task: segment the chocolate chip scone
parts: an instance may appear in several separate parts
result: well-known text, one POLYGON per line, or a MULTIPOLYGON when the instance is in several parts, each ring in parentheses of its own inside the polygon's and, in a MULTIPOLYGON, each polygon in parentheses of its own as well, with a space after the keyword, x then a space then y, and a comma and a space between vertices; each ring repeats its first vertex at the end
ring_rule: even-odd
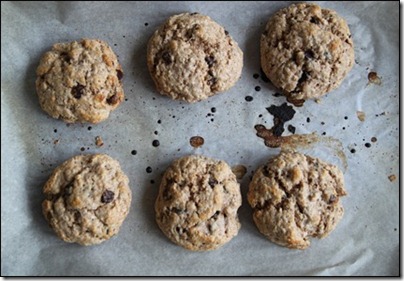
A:
POLYGON ((253 219, 260 232, 274 243, 291 248, 304 249, 310 246, 310 237, 324 238, 334 229, 342 217, 344 210, 338 198, 346 194, 342 172, 335 166, 324 162, 318 159, 293 151, 283 151, 277 156, 271 159, 256 171, 250 184, 248 194, 248 201, 253 209, 253 219))
POLYGON ((59 43, 54 45, 50 51, 46 52, 40 61, 37 71, 36 89, 42 109, 54 118, 61 119, 67 123, 82 122, 97 123, 107 119, 111 111, 117 108, 124 98, 124 93, 122 85, 123 72, 115 54, 107 43, 100 40, 83 39, 79 42, 59 43))
POLYGON ((66 242, 88 245, 98 244, 117 234, 130 209, 131 195, 128 178, 123 172, 118 162, 107 155, 99 154, 92 155, 81 155, 71 158, 55 169, 43 189, 44 194, 46 199, 42 202, 43 213, 46 219, 59 237, 66 242))
POLYGON ((291 102, 321 97, 339 86, 346 75, 351 69, 354 63, 354 49, 350 31, 346 22, 334 11, 322 8, 314 4, 294 4, 277 12, 268 22, 261 38, 261 65, 264 72, 275 86, 283 91, 291 102))
POLYGON ((196 251, 211 250, 218 248, 231 240, 238 233, 240 226, 237 211, 241 204, 240 187, 229 165, 224 162, 198 155, 182 157, 174 161, 166 171, 162 180, 155 206, 157 224, 166 236, 173 242, 187 249, 196 251))
POLYGON ((232 87, 240 77, 243 64, 243 54, 238 45, 232 38, 225 29, 208 17, 197 13, 183 13, 169 18, 152 36, 148 43, 147 56, 148 68, 158 90, 161 94, 169 96, 173 99, 186 101, 190 103, 203 100, 217 93, 225 91, 232 87))

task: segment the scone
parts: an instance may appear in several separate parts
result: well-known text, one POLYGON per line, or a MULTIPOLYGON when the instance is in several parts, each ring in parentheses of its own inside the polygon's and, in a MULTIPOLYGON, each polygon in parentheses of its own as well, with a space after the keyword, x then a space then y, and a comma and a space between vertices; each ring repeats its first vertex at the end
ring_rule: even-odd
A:
POLYGON ((283 91, 290 101, 295 101, 319 98, 339 86, 346 75, 351 69, 354 63, 354 49, 350 31, 346 22, 334 11, 322 8, 314 4, 294 4, 277 12, 268 22, 261 38, 261 65, 264 72, 274 85, 283 91))
POLYGON ((225 91, 232 87, 240 77, 243 64, 243 53, 227 31, 209 17, 196 13, 183 13, 169 18, 152 36, 148 43, 147 60, 149 71, 159 92, 173 99, 186 101, 190 103, 203 100, 217 93, 225 91))
POLYGON ((260 232, 273 242, 279 245, 299 249, 304 249, 310 246, 310 237, 324 238, 334 229, 342 217, 344 210, 338 199, 346 194, 342 172, 336 167, 320 160, 294 151, 283 151, 277 156, 269 160, 267 164, 259 168, 255 173, 249 186, 248 201, 253 209, 253 219, 260 232))
POLYGON ((71 158, 55 169, 43 189, 45 199, 42 204, 44 216, 59 237, 66 242, 88 245, 98 244, 117 234, 130 209, 131 199, 131 191, 128 185, 129 181, 127 177, 122 171, 118 162, 107 155, 99 154, 92 155, 81 155, 71 158))
POLYGON ((83 39, 79 42, 59 43, 54 45, 50 51, 46 52, 40 61, 37 71, 36 89, 42 109, 54 118, 60 119, 68 123, 83 122, 97 123, 107 119, 111 111, 117 108, 124 98, 124 93, 122 85, 123 72, 115 54, 106 42, 99 40, 83 39))
POLYGON ((160 187, 155 206, 157 224, 163 232, 172 242, 185 248, 194 251, 213 250, 227 243, 238 233, 240 226, 237 211, 241 204, 240 187, 229 165, 224 162, 198 155, 184 157, 174 161, 165 172, 160 187))

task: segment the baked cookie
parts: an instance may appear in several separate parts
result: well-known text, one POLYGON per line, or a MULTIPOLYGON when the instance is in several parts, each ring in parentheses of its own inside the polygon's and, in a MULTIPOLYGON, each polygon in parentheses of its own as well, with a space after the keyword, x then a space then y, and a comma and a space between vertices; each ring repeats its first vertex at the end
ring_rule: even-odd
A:
POLYGON ((108 118, 111 111, 118 107, 124 98, 124 94, 122 86, 123 71, 114 53, 107 43, 100 40, 82 39, 80 42, 60 43, 54 45, 50 51, 46 52, 40 61, 37 71, 36 89, 42 109, 54 118, 61 119, 67 123, 82 122, 98 123, 108 118))
POLYGON ((354 63, 354 49, 350 31, 346 22, 334 11, 322 8, 314 4, 301 3, 292 5, 279 11, 269 20, 261 37, 261 65, 264 72, 274 85, 283 91, 290 101, 295 101, 318 98, 338 87, 346 75, 351 69, 354 63))
POLYGON ((162 180, 155 206, 157 224, 166 236, 173 242, 187 249, 197 251, 216 249, 228 242, 238 233, 240 226, 237 211, 241 204, 240 188, 235 176, 228 165, 224 162, 198 155, 192 155, 175 160, 166 171, 162 180))
POLYGON ((147 56, 148 68, 159 92, 176 100, 182 100, 190 103, 203 100, 219 92, 225 91, 232 87, 240 77, 243 64, 243 53, 227 31, 209 17, 196 13, 183 13, 169 18, 153 35, 148 43, 147 56))
POLYGON ((43 189, 45 199, 42 204, 44 216, 60 238, 67 242, 88 245, 98 244, 117 234, 130 209, 131 199, 131 191, 128 185, 129 181, 127 177, 122 171, 118 162, 107 155, 99 154, 92 155, 81 155, 71 158, 55 169, 43 189))
POLYGON ((343 208, 338 198, 346 194, 342 172, 335 166, 326 163, 318 159, 297 152, 283 151, 277 156, 269 160, 267 164, 259 168, 255 173, 249 186, 248 201, 253 209, 253 219, 260 232, 274 243, 291 248, 304 249, 310 245, 309 237, 324 238, 332 231, 343 216, 343 208))

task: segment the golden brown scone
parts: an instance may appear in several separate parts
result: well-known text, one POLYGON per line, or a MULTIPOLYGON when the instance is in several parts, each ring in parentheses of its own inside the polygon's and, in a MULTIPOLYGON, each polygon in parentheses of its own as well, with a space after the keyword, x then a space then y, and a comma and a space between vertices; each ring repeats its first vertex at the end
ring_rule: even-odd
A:
POLYGON ((192 155, 175 160, 166 171, 163 177, 155 205, 156 220, 163 233, 173 242, 187 249, 196 251, 216 249, 228 242, 238 233, 240 226, 237 211, 241 204, 240 187, 229 165, 224 162, 198 155, 192 155))
POLYGON ((351 69, 354 63, 354 49, 350 31, 346 22, 335 11, 324 9, 314 4, 303 3, 292 5, 279 11, 270 18, 261 37, 261 65, 264 72, 274 85, 283 91, 289 100, 294 101, 318 98, 338 87, 346 75, 351 69))
POLYGON ((225 91, 232 87, 240 78, 243 65, 243 54, 239 47, 226 30, 207 16, 196 13, 183 13, 169 18, 153 35, 149 41, 148 46, 147 59, 149 71, 156 85, 157 89, 161 94, 166 95, 173 99, 186 101, 191 103, 203 100, 217 93, 225 91))
POLYGON ((306 249, 310 244, 310 237, 324 238, 334 229, 342 217, 344 210, 338 199, 346 194, 343 175, 337 167, 324 162, 318 159, 297 152, 283 151, 277 156, 271 159, 256 171, 249 186, 248 201, 253 209, 253 219, 260 232, 273 242, 279 245, 299 249, 306 249))
POLYGON ((106 42, 99 40, 83 39, 79 42, 59 43, 54 45, 51 50, 45 53, 40 62, 37 71, 36 89, 42 109, 54 118, 60 119, 68 123, 83 122, 97 123, 107 119, 111 111, 117 108, 124 98, 124 94, 122 83, 123 72, 115 54, 106 42))
POLYGON ((60 238, 67 242, 88 245, 98 244, 117 234, 130 209, 131 197, 131 191, 128 185, 129 181, 126 175, 122 171, 118 162, 107 155, 100 154, 92 155, 79 155, 68 160, 55 169, 43 189, 45 199, 42 204, 44 216, 60 238))

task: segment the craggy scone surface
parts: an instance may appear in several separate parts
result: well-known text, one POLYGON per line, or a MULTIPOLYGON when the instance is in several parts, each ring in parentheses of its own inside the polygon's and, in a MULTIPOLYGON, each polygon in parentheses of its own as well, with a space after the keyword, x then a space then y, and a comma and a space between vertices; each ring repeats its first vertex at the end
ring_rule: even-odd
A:
POLYGON ((124 93, 121 80, 123 76, 123 72, 115 54, 106 42, 99 40, 83 39, 79 42, 59 43, 54 45, 50 51, 46 52, 40 61, 37 71, 36 89, 42 109, 54 118, 61 119, 67 123, 82 122, 97 123, 107 119, 111 111, 118 107, 124 98, 124 93))
POLYGON ((322 8, 314 4, 294 4, 277 12, 268 22, 261 38, 261 65, 264 72, 275 86, 283 91, 290 100, 304 100, 312 98, 318 98, 338 87, 346 75, 351 69, 354 63, 354 49, 350 31, 346 22, 334 11, 322 8))
POLYGON ((255 173, 249 187, 248 200, 253 210, 253 219, 260 232, 273 242, 290 248, 305 249, 310 245, 310 237, 322 238, 327 236, 336 226, 342 217, 344 210, 338 198, 346 194, 342 172, 335 166, 326 163, 318 159, 297 152, 283 151, 277 156, 269 160, 267 164, 259 168, 255 173))
POLYGON ((107 155, 99 154, 81 155, 71 158, 55 169, 43 189, 46 198, 42 204, 44 216, 60 238, 67 242, 75 242, 84 245, 98 244, 118 233, 120 227, 129 212, 131 200, 131 191, 128 185, 129 181, 127 177, 122 171, 118 162, 107 155))
POLYGON ((198 155, 182 157, 174 161, 166 171, 163 177, 155 205, 156 220, 160 228, 167 237, 175 243, 189 250, 213 250, 228 242, 237 234, 240 227, 237 211, 241 204, 240 188, 235 176, 228 165, 224 162, 198 155))
POLYGON ((203 100, 219 92, 225 91, 232 87, 240 77, 243 64, 243 54, 239 47, 226 30, 207 16, 196 13, 183 13, 169 18, 153 35, 148 43, 147 58, 149 71, 159 92, 174 99, 192 102, 203 100))

